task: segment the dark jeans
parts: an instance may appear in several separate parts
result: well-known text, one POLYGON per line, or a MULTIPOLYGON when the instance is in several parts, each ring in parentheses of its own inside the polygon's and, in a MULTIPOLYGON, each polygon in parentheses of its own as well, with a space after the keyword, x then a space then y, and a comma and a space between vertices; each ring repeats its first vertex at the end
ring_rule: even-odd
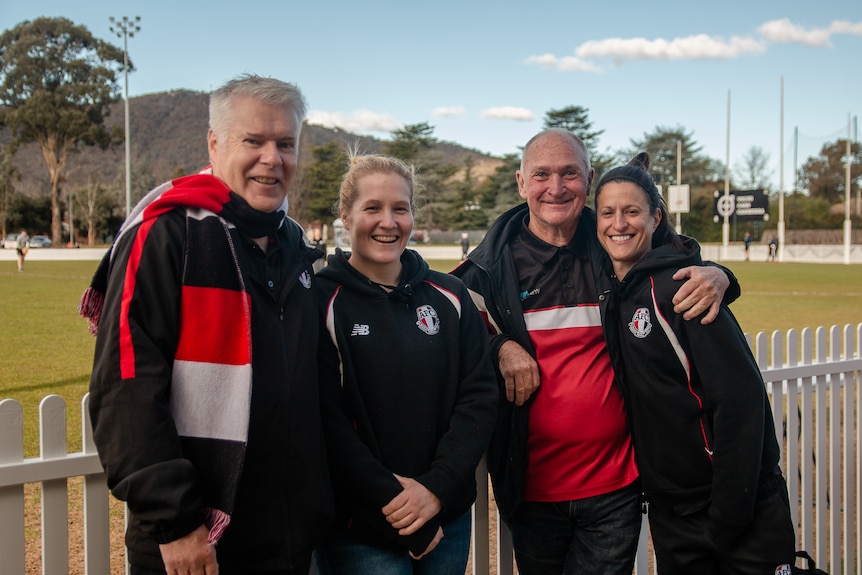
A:
POLYGON ((731 549, 718 549, 709 535, 708 507, 689 514, 680 516, 667 509, 662 509, 651 503, 649 513, 650 528, 655 551, 658 571, 663 575, 681 575, 692 573, 707 575, 754 575, 776 573, 779 565, 795 565, 795 537, 786 486, 782 477, 778 486, 758 499, 751 524, 743 533, 737 535, 736 540, 731 549))
POLYGON ((472 522, 471 512, 469 511, 457 519, 442 527, 444 536, 435 549, 418 561, 412 559, 406 549, 380 547, 359 542, 341 531, 319 546, 315 552, 315 561, 320 575, 346 575, 363 574, 386 575, 461 575, 465 573, 469 552, 472 522))
MULTIPOLYGON (((243 575, 308 575, 310 571, 311 561, 311 555, 309 554, 301 558, 295 559, 296 567, 292 570, 257 572, 250 572, 240 568, 239 570, 233 569, 225 570, 220 566, 219 571, 220 575, 232 575, 230 574, 243 575)), ((166 575, 165 569, 157 570, 131 565, 130 568, 130 575, 166 575)))
POLYGON ((512 519, 510 526, 518 569, 520 575, 631 575, 638 543, 642 515, 640 483, 636 482, 630 486, 611 493, 579 500, 552 503, 522 502, 512 519))

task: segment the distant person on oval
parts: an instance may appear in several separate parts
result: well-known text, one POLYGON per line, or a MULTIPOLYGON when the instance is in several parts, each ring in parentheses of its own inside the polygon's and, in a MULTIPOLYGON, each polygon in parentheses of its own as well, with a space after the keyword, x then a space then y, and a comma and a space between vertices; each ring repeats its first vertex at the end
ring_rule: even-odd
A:
POLYGON ((230 81, 211 94, 208 145, 212 171, 179 178, 155 188, 136 206, 99 269, 80 307, 98 329, 89 400, 94 436, 112 493, 128 504, 130 515, 126 538, 131 574, 308 574, 313 546, 328 532, 334 515, 319 412, 316 351, 319 327, 311 266, 321 253, 309 245, 300 226, 288 218, 286 198, 297 167, 300 132, 306 107, 301 92, 292 84, 248 74, 230 81))
POLYGON ((29 249, 29 242, 30 238, 26 230, 22 229, 16 239, 17 264, 19 272, 23 272, 25 258, 29 249))

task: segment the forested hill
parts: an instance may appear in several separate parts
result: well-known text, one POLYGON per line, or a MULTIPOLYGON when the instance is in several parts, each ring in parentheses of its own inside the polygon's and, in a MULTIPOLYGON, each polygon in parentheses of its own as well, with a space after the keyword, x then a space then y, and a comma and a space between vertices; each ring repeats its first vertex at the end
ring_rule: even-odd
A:
MULTIPOLYGON (((132 170, 134 187, 151 185, 177 176, 194 172, 207 164, 206 135, 208 124, 208 93, 177 90, 130 98, 130 109, 132 170)), ((82 146, 81 152, 69 157, 63 190, 72 190, 89 182, 110 188, 123 187, 122 180, 125 169, 124 144, 122 138, 124 123, 124 103, 120 101, 112 106, 111 115, 105 120, 108 126, 119 130, 116 144, 108 150, 82 146)), ((22 178, 14 184, 15 190, 29 197, 47 196, 51 190, 46 168, 38 148, 34 143, 21 148, 16 156, 16 165, 22 178)), ((362 152, 380 152, 384 141, 312 125, 303 127, 301 144, 302 162, 311 162, 311 148, 336 140, 346 144, 358 141, 362 152)), ((500 163, 497 158, 447 142, 440 142, 434 148, 444 162, 461 166, 467 156, 472 156, 477 165, 477 176, 487 174, 500 163)), ((0 135, 0 143, 9 141, 9 134, 3 131, 0 135)))

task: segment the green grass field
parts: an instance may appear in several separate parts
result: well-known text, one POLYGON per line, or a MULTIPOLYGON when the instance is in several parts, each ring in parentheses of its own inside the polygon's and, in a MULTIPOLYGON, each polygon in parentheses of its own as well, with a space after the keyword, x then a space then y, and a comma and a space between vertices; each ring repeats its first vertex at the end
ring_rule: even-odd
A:
MULTIPOLYGON (((29 261, 25 273, 17 273, 14 262, 4 262, 0 272, 0 332, 2 339, 0 346, 0 398, 15 398, 25 409, 25 457, 38 456, 36 417, 39 401, 48 394, 57 394, 66 399, 70 432, 69 451, 79 451, 80 444, 80 400, 87 390, 95 339, 88 333, 86 321, 79 317, 76 310, 79 297, 88 284, 97 262, 29 261)), ((728 265, 737 276, 742 286, 743 295, 731 308, 745 331, 752 334, 795 328, 856 324, 862 322, 862 267, 837 264, 771 264, 763 262, 733 262, 728 265)), ((459 263, 455 260, 437 260, 429 262, 435 270, 449 271, 459 263)))

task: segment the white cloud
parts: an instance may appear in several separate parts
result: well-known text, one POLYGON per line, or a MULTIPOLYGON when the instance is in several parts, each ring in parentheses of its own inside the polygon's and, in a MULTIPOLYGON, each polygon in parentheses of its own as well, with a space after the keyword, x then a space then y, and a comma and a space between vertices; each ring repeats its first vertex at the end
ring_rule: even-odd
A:
POLYGON ((391 132, 404 126, 389 115, 373 112, 369 110, 357 110, 348 115, 337 112, 328 112, 320 110, 311 110, 307 116, 307 123, 331 128, 339 128, 353 133, 374 132, 391 132))
POLYGON ((433 115, 439 117, 455 117, 462 116, 466 114, 466 109, 461 106, 454 106, 450 107, 438 107, 433 110, 433 115))
POLYGON ((830 30, 826 29, 818 29, 806 30, 801 27, 794 24, 787 19, 780 19, 771 21, 764 24, 758 29, 759 33, 765 38, 774 43, 798 43, 810 46, 821 47, 829 46, 830 42, 830 30))
POLYGON ((551 54, 542 54, 544 55, 531 56, 526 59, 525 63, 538 65, 544 68, 551 68, 563 71, 572 71, 597 72, 601 70, 590 62, 581 59, 573 56, 558 57, 551 54))
POLYGON ((833 35, 840 34, 862 35, 862 22, 833 21, 828 28, 819 28, 807 30, 791 22, 786 18, 765 23, 758 29, 759 33, 769 40, 776 43, 798 43, 815 47, 827 47, 831 45, 830 39, 833 35))
POLYGON ((728 41, 722 38, 701 34, 682 38, 649 40, 644 38, 615 38, 585 42, 574 51, 579 58, 612 58, 616 61, 639 60, 678 60, 723 59, 736 57, 746 53, 760 53, 765 51, 765 46, 761 41, 739 37, 733 37, 728 41))
POLYGON ((493 107, 482 111, 481 116, 486 119, 496 119, 522 121, 531 121, 534 119, 534 115, 529 109, 510 106, 504 106, 502 107, 493 107))
POLYGON ((761 39, 738 36, 726 38, 701 34, 669 39, 623 38, 612 38, 586 41, 575 49, 575 56, 560 57, 549 53, 527 57, 524 63, 565 71, 599 72, 600 70, 593 61, 597 59, 612 59, 616 63, 634 60, 684 60, 729 59, 748 54, 758 54, 766 52, 769 43, 798 43, 814 47, 829 47, 831 36, 839 34, 862 35, 862 22, 833 21, 828 28, 806 29, 785 18, 764 23, 758 29, 761 39))
POLYGON ((845 21, 834 21, 830 26, 830 31, 836 34, 843 34, 862 35, 862 22, 853 23, 845 21))

